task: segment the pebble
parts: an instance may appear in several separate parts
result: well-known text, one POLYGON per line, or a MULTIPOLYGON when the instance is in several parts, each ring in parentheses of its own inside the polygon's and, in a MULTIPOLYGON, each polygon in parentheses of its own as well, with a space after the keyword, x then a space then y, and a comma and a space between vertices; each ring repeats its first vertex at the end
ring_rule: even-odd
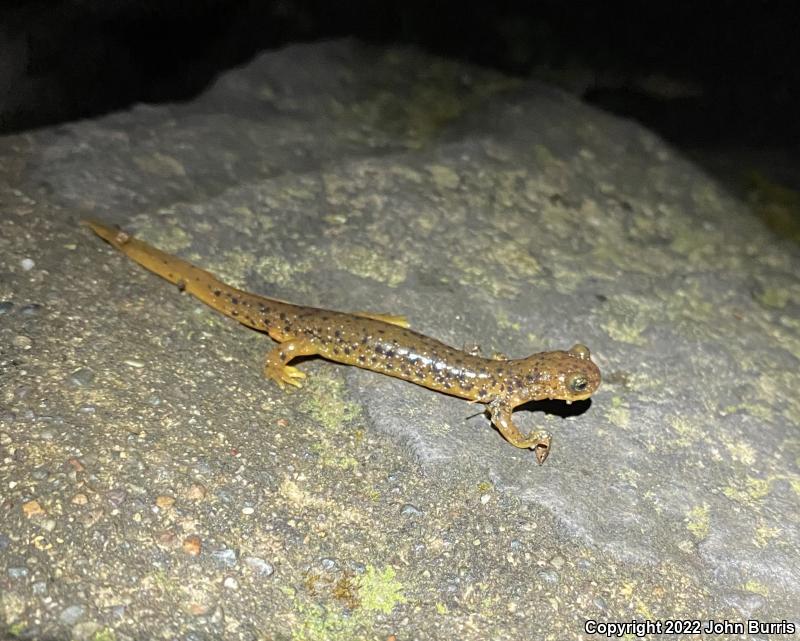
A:
POLYGON ((43 595, 47 594, 47 583, 43 581, 38 581, 33 583, 31 587, 33 594, 39 595, 43 595))
POLYGON ((73 605, 64 609, 59 616, 59 621, 65 625, 73 625, 84 615, 85 609, 79 605, 73 605))
POLYGON ((0 301, 0 316, 10 313, 13 308, 14 304, 10 301, 0 301))
POLYGON ((422 514, 421 510, 412 504, 407 503, 402 506, 401 511, 401 515, 408 517, 419 516, 422 514))
POLYGON ((233 577, 226 577, 223 582, 223 586, 228 589, 234 589, 232 590, 238 589, 239 585, 238 581, 233 577))
POLYGON ((320 563, 323 569, 329 572, 334 570, 337 566, 337 562, 334 558, 325 557, 320 559, 320 563))
POLYGON ((25 567, 9 567, 7 571, 8 576, 12 579, 18 579, 23 578, 28 575, 28 569, 25 567))
POLYGON ((156 506, 161 509, 168 509, 173 507, 175 503, 175 498, 171 496, 167 495, 159 495, 155 501, 156 506))
POLYGON ((70 374, 68 380, 70 385, 74 387, 84 387, 88 386, 93 382, 95 375, 91 369, 87 368, 81 368, 76 370, 70 374))
POLYGON ((551 585, 555 585, 559 583, 560 579, 559 573, 554 570, 545 569, 537 572, 537 576, 545 583, 551 585))
POLYGON ((210 552, 213 559, 219 564, 226 567, 232 567, 236 565, 237 560, 235 550, 227 548, 217 550, 210 552))
POLYGON ((254 571, 262 576, 268 577, 274 573, 274 569, 273 565, 261 558, 249 556, 244 559, 244 563, 254 571))
POLYGON ((244 515, 251 515, 255 512, 254 508, 250 506, 246 506, 241 510, 244 515))
POLYGON ((16 335, 12 341, 12 344, 16 347, 20 349, 27 350, 32 347, 32 341, 29 337, 22 335, 16 335))
POLYGON ((199 536, 195 535, 190 535, 184 539, 182 545, 183 551, 191 556, 198 556, 202 549, 202 542, 199 536))
POLYGON ((24 316, 32 317, 38 315, 41 310, 42 310, 43 306, 39 304, 35 303, 30 303, 32 304, 27 304, 20 308, 19 313, 24 316))
POLYGON ((561 555, 557 555, 550 559, 550 564, 557 570, 561 569, 565 565, 565 560, 561 555))
POLYGON ((31 500, 23 503, 22 507, 23 513, 29 518, 33 517, 42 516, 46 513, 41 506, 36 500, 31 500))
POLYGON ((110 504, 114 507, 119 507, 125 500, 127 495, 125 491, 121 489, 115 489, 107 492, 106 497, 110 504))
POLYGON ((29 271, 33 269, 35 265, 35 263, 32 259, 28 258, 25 258, 20 261, 21 268, 25 271, 29 271))

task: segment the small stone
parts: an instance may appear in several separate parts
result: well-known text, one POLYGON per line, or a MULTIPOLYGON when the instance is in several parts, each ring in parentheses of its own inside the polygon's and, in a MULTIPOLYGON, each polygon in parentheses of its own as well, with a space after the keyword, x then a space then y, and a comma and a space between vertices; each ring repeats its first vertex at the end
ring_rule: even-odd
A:
POLYGON ((64 609, 59 616, 59 620, 62 624, 71 626, 78 622, 79 619, 84 615, 85 609, 79 605, 73 605, 64 609))
POLYGON ((251 515, 255 512, 254 508, 250 506, 246 506, 241 510, 244 515, 251 515))
POLYGON ((12 344, 16 347, 20 349, 27 350, 31 349, 32 345, 32 341, 29 337, 22 335, 16 335, 12 341, 12 344))
POLYGON ((31 587, 33 594, 39 595, 39 596, 47 594, 47 586, 46 582, 42 581, 38 581, 33 583, 31 587))
POLYGON ((7 571, 8 576, 12 579, 18 579, 23 578, 28 575, 28 569, 25 567, 10 567, 7 571))
POLYGON ((238 589, 239 585, 238 581, 233 577, 226 577, 223 582, 223 586, 228 589, 234 589, 232 590, 238 589))
POLYGON ((47 469, 43 467, 38 467, 31 472, 31 476, 37 480, 43 480, 48 479, 49 473, 47 469))
POLYGON ((553 570, 545 569, 537 572, 537 576, 545 583, 551 585, 555 585, 559 583, 560 579, 559 573, 553 570))
POLYGON ((226 567, 232 567, 236 565, 237 558, 234 550, 225 547, 224 549, 216 550, 210 553, 213 559, 219 564, 226 567))
POLYGON ((42 308, 42 305, 34 303, 28 304, 20 308, 19 313, 24 316, 30 317, 38 315, 42 308))
POLYGON ((202 542, 199 536, 195 535, 190 535, 184 539, 182 545, 183 551, 187 554, 191 556, 197 556, 201 553, 202 547, 202 542))
POLYGON ((559 555, 553 556, 550 561, 550 564, 557 570, 561 569, 565 563, 565 559, 559 555))
POLYGON ((43 516, 45 513, 44 509, 41 506, 36 500, 31 500, 23 503, 22 508, 23 512, 26 516, 30 518, 43 516))
POLYGON ((75 471, 80 473, 85 471, 85 467, 79 459, 74 457, 70 457, 67 462, 75 471))
POLYGON ((168 509, 173 507, 175 503, 175 498, 171 496, 165 495, 160 495, 156 498, 155 505, 161 509, 168 509))
POLYGON ((491 499, 491 495, 489 494, 482 494, 480 497, 480 503, 484 505, 488 503, 491 499))
POLYGON ((87 368, 81 368, 71 373, 68 380, 70 385, 74 387, 84 387, 88 386, 93 382, 95 375, 91 369, 87 368))
POLYGON ((32 259, 28 258, 25 258, 20 261, 20 265, 24 271, 29 271, 33 269, 35 265, 35 263, 32 259))
POLYGON ((402 506, 401 511, 401 515, 408 517, 420 516, 422 514, 421 510, 412 504, 407 503, 402 506))
POLYGON ((115 508, 120 506, 125 500, 127 495, 125 491, 121 489, 115 489, 107 492, 106 497, 110 504, 115 508))
POLYGON ((10 301, 0 301, 0 316, 10 313, 13 308, 14 304, 10 301))
POLYGON ((334 570, 338 565, 336 559, 325 557, 320 560, 321 567, 326 571, 330 572, 334 570))
POLYGON ((249 556, 244 559, 244 563, 258 574, 265 577, 271 576, 274 572, 274 568, 273 565, 261 558, 249 556))
POLYGON ((206 490, 203 485, 197 484, 193 484, 186 490, 185 495, 187 499, 196 501, 205 498, 206 494, 206 490))

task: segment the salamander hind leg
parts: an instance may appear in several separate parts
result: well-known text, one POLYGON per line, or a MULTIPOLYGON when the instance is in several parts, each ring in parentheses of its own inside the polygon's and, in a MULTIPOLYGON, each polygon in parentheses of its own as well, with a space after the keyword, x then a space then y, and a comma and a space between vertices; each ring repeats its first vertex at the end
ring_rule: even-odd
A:
POLYGON ((492 402, 487 408, 490 414, 492 423, 496 426, 506 440, 513 445, 522 449, 533 449, 539 464, 543 464, 549 454, 552 437, 547 431, 538 430, 525 437, 512 421, 512 408, 497 402, 492 402))
POLYGON ((296 357, 318 354, 317 348, 310 342, 300 339, 292 339, 282 343, 267 354, 264 370, 264 375, 275 382, 284 390, 287 383, 298 388, 302 386, 301 381, 307 376, 302 371, 287 364, 296 357))

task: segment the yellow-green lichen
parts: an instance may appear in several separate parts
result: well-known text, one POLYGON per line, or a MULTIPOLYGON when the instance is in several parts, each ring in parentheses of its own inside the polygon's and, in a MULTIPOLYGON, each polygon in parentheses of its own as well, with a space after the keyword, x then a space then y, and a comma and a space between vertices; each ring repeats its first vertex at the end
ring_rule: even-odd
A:
POLYGON ((770 486, 769 481, 751 477, 747 477, 743 483, 739 482, 733 485, 723 488, 723 493, 730 499, 742 504, 751 505, 769 494, 770 486))
POLYGON ((393 567, 387 566, 380 571, 371 565, 368 565, 364 574, 359 581, 359 592, 361 609, 370 612, 379 612, 389 615, 396 605, 407 602, 407 600, 403 593, 403 586, 396 578, 396 573, 393 567))
POLYGON ((619 397, 613 397, 611 407, 606 410, 606 417, 609 422, 622 429, 628 429, 630 422, 630 410, 619 397))
POLYGON ((769 588, 765 585, 755 580, 750 580, 742 585, 744 590, 758 594, 759 594, 765 597, 769 597, 769 588))
POLYGON ((164 221, 159 221, 158 225, 154 227, 152 218, 147 215, 138 215, 133 218, 132 227, 139 229, 136 233, 140 239, 157 247, 162 251, 171 254, 177 254, 191 246, 192 239, 189 233, 182 227, 172 224, 168 224, 164 221))
MULTIPOLYGON (((370 632, 373 628, 376 614, 390 614, 396 605, 407 602, 402 592, 403 587, 397 579, 394 569, 390 566, 378 571, 374 566, 368 565, 364 574, 356 582, 358 595, 349 594, 347 599, 353 607, 344 612, 338 605, 308 604, 296 601, 296 594, 287 592, 295 601, 295 608, 300 620, 292 632, 292 641, 350 641, 374 638, 370 632)), ((347 590, 352 592, 352 585, 349 581, 347 590)), ((343 602, 339 597, 338 602, 343 602)))
POLYGON ((786 306, 790 299, 790 293, 788 290, 781 288, 767 287, 757 295, 757 300, 764 306, 773 308, 782 309, 786 306))
POLYGON ((92 637, 92 641, 115 641, 116 639, 115 635, 113 630, 109 628, 103 628, 97 631, 92 637))
MULTIPOLYGON (((312 262, 309 258, 304 258, 292 261, 282 257, 274 255, 269 255, 258 258, 254 265, 254 269, 260 280, 278 285, 285 288, 297 288, 302 287, 302 283, 300 279, 296 278, 296 274, 302 274, 312 270, 312 262)), ((291 301, 302 305, 304 301, 291 301)))
POLYGON ((350 401, 346 400, 344 385, 341 379, 329 377, 323 374, 319 374, 310 379, 301 401, 301 408, 310 413, 314 419, 320 423, 326 430, 334 432, 340 429, 346 423, 360 416, 361 409, 359 405, 350 401))
POLYGON ((348 616, 341 612, 323 606, 298 603, 296 607, 300 621, 292 631, 292 641, 355 641, 359 639, 371 638, 371 635, 364 636, 364 628, 361 616, 348 616))
POLYGON ((620 342, 638 345, 642 345, 646 342, 641 335, 649 326, 657 311, 655 302, 627 295, 620 295, 609 298, 605 306, 605 316, 600 324, 611 338, 620 342))
POLYGON ((380 253, 379 248, 362 246, 349 243, 336 244, 332 249, 331 259, 338 268, 364 278, 368 278, 385 284, 394 288, 406 279, 406 267, 403 263, 391 260, 380 253))
POLYGON ((143 172, 153 174, 164 178, 173 177, 186 177, 186 171, 184 165, 178 160, 172 156, 158 152, 155 152, 150 154, 133 156, 131 161, 143 172))
POLYGON ((709 506, 707 504, 693 506, 689 511, 685 520, 687 524, 687 528, 697 540, 703 541, 708 536, 710 528, 709 506))
POLYGON ((695 423, 684 417, 680 416, 670 416, 667 420, 674 431, 677 433, 678 437, 671 439, 671 444, 683 447, 689 447, 695 444, 697 441, 702 439, 702 435, 698 427, 695 423))
POLYGON ((780 532, 780 528, 771 527, 762 522, 755 528, 753 540, 756 546, 762 548, 766 547, 777 537, 780 532))
POLYGON ((457 188, 460 183, 460 179, 457 173, 450 168, 444 165, 433 165, 428 167, 430 173, 434 183, 439 190, 451 190, 457 188))

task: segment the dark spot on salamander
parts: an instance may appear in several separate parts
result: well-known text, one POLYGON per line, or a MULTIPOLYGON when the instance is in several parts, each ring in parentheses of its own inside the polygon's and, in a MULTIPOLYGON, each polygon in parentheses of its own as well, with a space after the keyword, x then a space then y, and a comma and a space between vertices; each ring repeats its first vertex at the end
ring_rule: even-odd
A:
POLYGON ((283 330, 287 333, 289 332, 291 328, 288 324, 284 326, 283 330))
POLYGON ((177 282, 177 286, 179 290, 179 291, 183 292, 186 288, 186 284, 185 280, 181 279, 177 282))
POLYGON ((221 295, 221 291, 218 289, 217 289, 213 291, 213 295, 217 297, 218 297, 221 295))
POLYGON ((334 336, 337 338, 341 338, 341 331, 337 329, 336 331, 335 329, 334 336))
POLYGON ((237 298, 233 296, 229 295, 230 296, 230 300, 233 305, 238 305, 239 302, 237 298))
POLYGON ((385 367, 388 370, 392 370, 393 368, 393 364, 391 363, 387 363, 386 362, 385 367))
POLYGON ((232 310, 231 313, 234 317, 239 315, 239 314, 238 310, 232 310))
POLYGON ((351 354, 351 350, 350 347, 345 347, 344 352, 347 355, 351 354))
POLYGON ((366 357, 362 354, 361 353, 358 357, 358 362, 363 363, 366 361, 366 357))
POLYGON ((279 315, 279 318, 282 320, 286 320, 286 314, 285 312, 281 312, 279 315))

